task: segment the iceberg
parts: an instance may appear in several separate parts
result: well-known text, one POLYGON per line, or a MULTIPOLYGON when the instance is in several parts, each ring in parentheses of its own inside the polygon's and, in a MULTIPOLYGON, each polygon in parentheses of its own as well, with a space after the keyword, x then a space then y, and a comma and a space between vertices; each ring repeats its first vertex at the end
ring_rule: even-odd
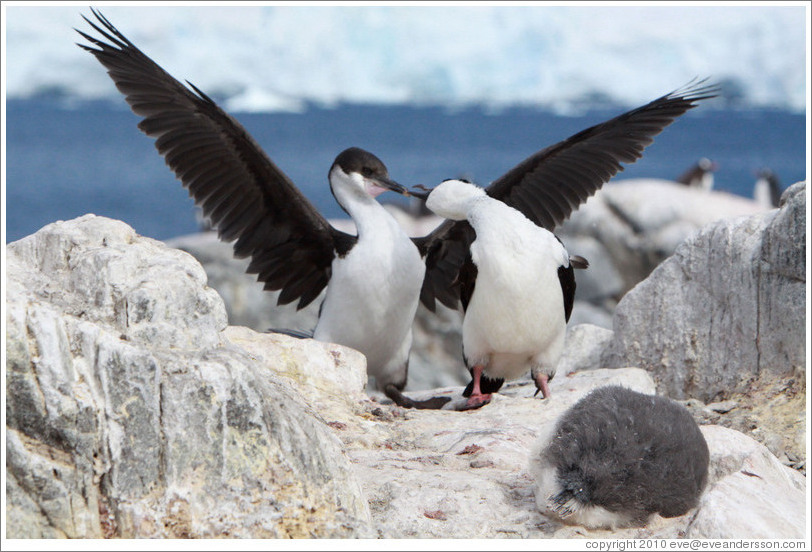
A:
MULTIPOLYGON (((801 5, 755 6, 664 6, 428 5, 414 6, 300 6, 254 5, 237 7, 128 5, 102 7, 103 14, 140 48, 179 80, 188 80, 234 109, 249 111, 300 111, 310 104, 328 106, 343 103, 463 107, 476 105, 492 109, 531 105, 563 112, 610 104, 628 106, 641 104, 683 85, 692 78, 708 76, 722 83, 726 104, 804 111, 806 104, 807 8, 801 5)), ((46 94, 83 99, 117 98, 118 94, 96 62, 73 44, 83 40, 72 29, 88 29, 80 14, 90 15, 85 6, 5 6, 6 90, 8 98, 28 98, 46 94)))

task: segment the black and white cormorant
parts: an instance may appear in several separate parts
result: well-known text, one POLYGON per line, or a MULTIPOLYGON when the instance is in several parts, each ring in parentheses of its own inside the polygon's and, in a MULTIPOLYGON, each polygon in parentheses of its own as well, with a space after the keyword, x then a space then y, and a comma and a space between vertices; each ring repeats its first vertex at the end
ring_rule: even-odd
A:
POLYGON ((531 457, 529 470, 535 480, 536 503, 541 510, 566 522, 593 528, 612 528, 645 524, 652 514, 658 513, 664 517, 681 516, 696 506, 708 479, 709 451, 706 441, 696 422, 684 406, 665 397, 644 394, 619 386, 605 386, 592 391, 567 410, 552 428, 539 437, 531 457))
POLYGON ((107 42, 76 30, 96 47, 78 44, 98 58, 135 113, 143 118, 137 127, 156 140, 155 146, 224 241, 234 243, 234 256, 252 258, 247 272, 255 274, 267 290, 279 290, 278 304, 297 302, 298 308, 306 307, 327 288, 313 336, 317 340, 337 343, 356 349, 366 356, 368 373, 375 378, 376 386, 399 405, 419 408, 436 407, 449 399, 412 401, 400 393, 406 384, 413 323, 426 267, 416 247, 391 215, 374 198, 388 189, 407 194, 406 188, 390 179, 383 163, 371 153, 355 147, 340 152, 327 174, 332 192, 341 207, 355 220, 357 237, 333 228, 266 154, 241 125, 194 85, 184 86, 142 52, 97 11, 92 10, 100 25, 84 18, 107 42))
POLYGON ((780 181, 775 173, 770 168, 760 168, 756 173, 756 180, 753 193, 754 199, 757 203, 766 209, 771 209, 779 206, 782 192, 782 187, 780 181))
POLYGON ((563 348, 567 323, 573 307, 575 287, 574 268, 585 268, 589 265, 582 257, 570 256, 552 231, 622 168, 621 163, 634 163, 659 132, 700 101, 714 96, 716 89, 700 80, 603 123, 593 126, 530 156, 484 189, 462 180, 447 180, 433 189, 412 194, 427 199, 427 208, 448 220, 416 242, 426 258, 427 270, 420 300, 432 310, 437 300, 454 309, 460 302, 463 310, 463 357, 473 379, 462 395, 468 397, 467 409, 485 405, 506 380, 518 378, 529 369, 537 387, 544 397, 550 396, 548 382, 554 376, 563 348))
POLYGON ((703 156, 693 165, 678 177, 675 181, 687 186, 705 191, 712 191, 714 184, 714 173, 718 168, 718 163, 703 156))

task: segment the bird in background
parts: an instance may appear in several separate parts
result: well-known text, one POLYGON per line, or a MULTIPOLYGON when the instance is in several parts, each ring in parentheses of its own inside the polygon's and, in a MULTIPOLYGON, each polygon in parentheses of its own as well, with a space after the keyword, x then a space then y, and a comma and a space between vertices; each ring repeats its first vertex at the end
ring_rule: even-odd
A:
POLYGON ((712 191, 714 184, 714 173, 718 168, 718 163, 705 157, 703 157, 677 178, 676 182, 683 184, 689 187, 700 189, 706 191, 712 191))
POLYGON ((766 209, 771 209, 779 206, 782 192, 782 186, 780 181, 776 174, 769 168, 762 168, 756 171, 756 180, 753 194, 754 200, 766 209))

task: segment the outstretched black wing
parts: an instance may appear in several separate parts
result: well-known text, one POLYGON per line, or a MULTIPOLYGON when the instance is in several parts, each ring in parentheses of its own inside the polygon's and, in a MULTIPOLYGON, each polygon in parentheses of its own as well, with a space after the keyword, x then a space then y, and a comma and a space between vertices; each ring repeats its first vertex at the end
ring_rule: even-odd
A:
MULTIPOLYGON (((623 168, 620 163, 633 163, 642 156, 642 152, 662 130, 700 101, 716 96, 717 87, 705 85, 704 81, 695 82, 603 123, 593 126, 530 156, 491 184, 486 190, 489 195, 517 209, 538 225, 551 231, 623 168)), ((446 221, 427 236, 414 239, 417 246, 426 257, 427 269, 420 300, 433 311, 438 300, 451 308, 457 308, 461 291, 473 289, 473 282, 463 282, 460 278, 476 272, 462 266, 471 262, 467 254, 470 245, 475 238, 474 231, 466 221, 446 221)))
POLYGON ((331 263, 336 254, 343 254, 351 248, 357 238, 334 229, 301 193, 290 180, 268 157, 240 123, 226 113, 194 85, 184 86, 137 48, 102 15, 92 10, 101 27, 82 17, 110 43, 76 30, 96 47, 78 45, 93 54, 107 69, 108 73, 135 113, 144 119, 137 126, 147 135, 156 138, 155 146, 216 230, 221 240, 234 243, 235 257, 252 257, 248 272, 256 274, 267 290, 281 290, 277 303, 286 304, 299 299, 298 308, 302 308, 314 300, 326 286, 331 276, 331 263))

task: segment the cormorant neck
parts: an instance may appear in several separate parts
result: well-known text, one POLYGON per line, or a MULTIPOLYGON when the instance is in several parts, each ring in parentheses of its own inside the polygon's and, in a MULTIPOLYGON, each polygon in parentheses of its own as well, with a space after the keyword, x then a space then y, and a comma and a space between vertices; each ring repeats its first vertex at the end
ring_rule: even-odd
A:
POLYGON ((390 221, 395 221, 392 217, 377 200, 364 191, 361 185, 353 181, 353 178, 361 178, 357 175, 348 175, 340 170, 334 170, 330 176, 330 183, 333 194, 340 206, 353 220, 356 226, 359 239, 374 233, 390 221))

